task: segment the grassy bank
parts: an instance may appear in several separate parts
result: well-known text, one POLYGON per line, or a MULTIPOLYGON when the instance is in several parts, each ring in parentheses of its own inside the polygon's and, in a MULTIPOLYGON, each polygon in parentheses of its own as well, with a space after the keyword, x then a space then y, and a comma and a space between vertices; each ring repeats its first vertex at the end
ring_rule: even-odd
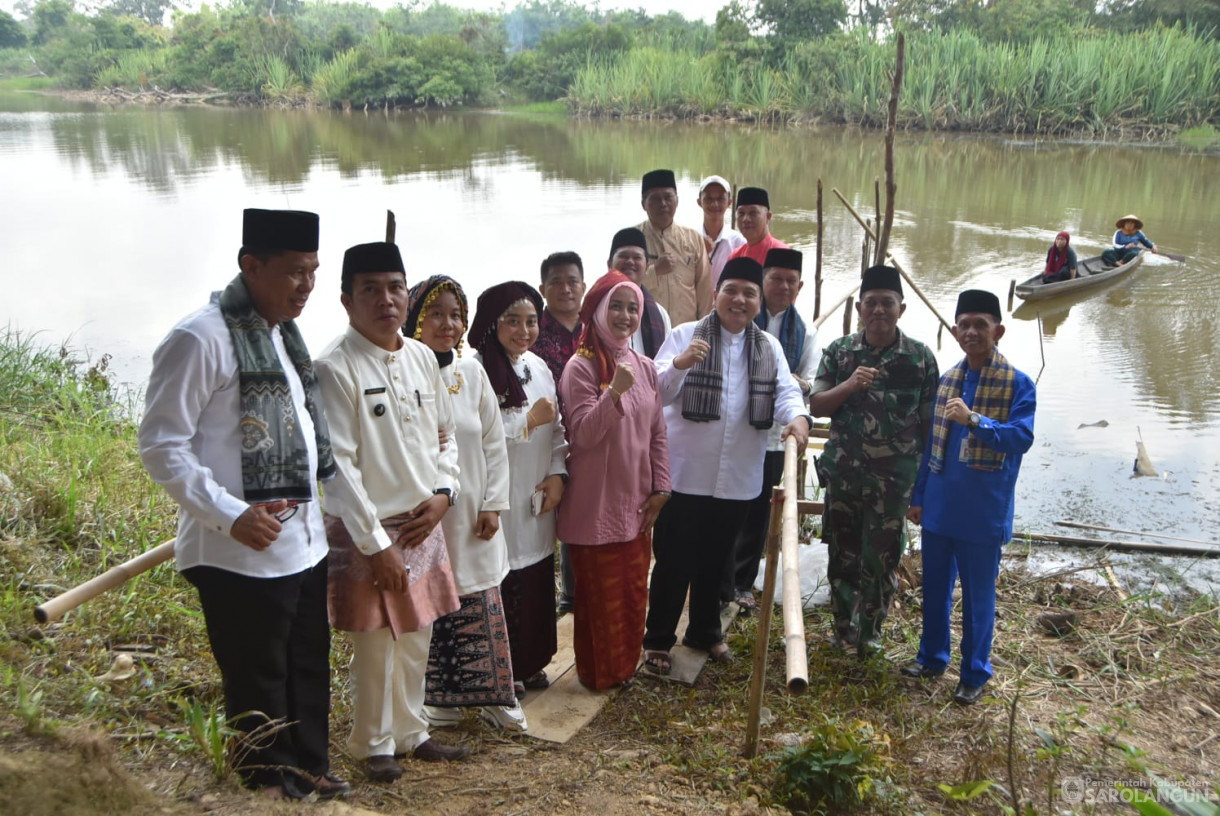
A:
MULTIPOLYGON (((1104 134, 1125 129, 1162 130, 1199 125, 1220 118, 1220 43, 1175 29, 1157 29, 1136 34, 1098 33, 1052 40, 1036 39, 1027 44, 989 43, 968 30, 912 35, 907 40, 906 76, 899 107, 899 124, 903 128, 1057 134, 1087 132, 1104 134)), ((839 37, 800 44, 788 52, 779 71, 758 62, 739 62, 722 54, 636 49, 617 57, 590 62, 575 78, 568 97, 574 112, 599 116, 713 116, 783 121, 815 120, 875 127, 884 126, 895 47, 889 42, 876 42, 859 30, 839 37)))
MULTIPOLYGON (((336 770, 358 782, 354 803, 384 813, 662 814, 847 812, 851 799, 863 798, 857 813, 1007 813, 1016 792, 1022 814, 1125 812, 1123 807, 1072 804, 1060 794, 1069 779, 1087 779, 1094 790, 1113 791, 1114 780, 1144 779, 1133 759, 1198 794, 1220 778, 1214 735, 1220 730, 1220 620, 1212 598, 1175 607, 1163 596, 1135 596, 1082 581, 1076 571, 1040 578, 1024 573, 1016 544, 1000 580, 993 699, 966 710, 948 704, 953 679, 919 683, 898 678, 893 665, 914 655, 919 631, 919 563, 909 559, 891 622, 889 658, 860 662, 820 641, 830 624, 825 609, 808 613, 810 688, 802 697, 785 693, 779 622, 768 645, 767 720, 758 759, 740 758, 756 619, 744 619, 728 637, 738 662, 708 668, 693 689, 642 677, 630 690, 614 696, 598 718, 563 747, 494 732, 472 716, 441 738, 471 744, 473 757, 459 767, 412 764, 406 777, 393 787, 366 785, 344 745, 350 724, 345 638, 334 636, 332 746, 336 770), (1037 624, 1043 611, 1074 611, 1081 622, 1069 635, 1051 638, 1037 624)), ((0 602, 0 809, 21 814, 115 812, 201 813, 298 812, 257 806, 226 777, 220 690, 193 591, 165 565, 88 603, 59 624, 33 625, 32 605, 158 543, 172 533, 173 506, 145 474, 137 459, 131 406, 109 387, 104 362, 77 362, 72 352, 9 333, 0 335, 0 562, 7 581, 0 602), (121 654, 133 657, 133 672, 113 671, 121 654)))

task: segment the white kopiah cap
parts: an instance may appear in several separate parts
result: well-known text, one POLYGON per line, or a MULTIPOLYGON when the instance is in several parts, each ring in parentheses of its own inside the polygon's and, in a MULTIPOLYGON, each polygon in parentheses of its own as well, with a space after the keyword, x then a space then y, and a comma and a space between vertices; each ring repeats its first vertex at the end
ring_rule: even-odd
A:
POLYGON ((706 187, 712 184, 718 184, 728 193, 732 194, 732 185, 725 179, 718 175, 711 175, 702 180, 699 186, 699 194, 702 194, 706 187))

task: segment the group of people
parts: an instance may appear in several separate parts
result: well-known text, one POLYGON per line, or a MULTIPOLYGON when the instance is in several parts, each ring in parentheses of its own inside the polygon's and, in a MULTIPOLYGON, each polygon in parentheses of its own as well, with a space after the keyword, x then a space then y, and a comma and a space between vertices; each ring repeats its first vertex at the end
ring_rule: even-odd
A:
POLYGON ((734 190, 720 175, 699 185, 702 231, 674 224, 678 186, 671 170, 643 176, 644 222, 612 236, 606 272, 586 287, 584 263, 575 252, 553 253, 541 263, 540 290, 522 280, 497 283, 479 294, 472 316, 462 283, 444 274, 409 283, 398 247, 385 241, 352 246, 344 255, 339 288, 350 326, 314 358, 295 325, 316 283, 319 218, 313 212, 245 210, 238 274, 208 305, 181 321, 156 350, 138 441, 145 466, 180 505, 176 566, 199 593, 210 643, 222 677, 226 713, 247 737, 237 765, 244 783, 273 797, 343 796, 351 785, 330 773, 328 751, 330 627, 350 633, 353 725, 347 746, 373 781, 392 782, 404 773, 400 760, 453 761, 468 749, 431 738, 429 728, 458 721, 469 708, 498 729, 527 730, 521 697, 550 683, 544 669, 556 653, 556 543, 561 541, 559 609, 572 612, 577 676, 591 690, 626 686, 638 668, 667 675, 687 595, 690 619, 681 641, 723 663, 734 659, 721 630, 721 604, 732 599, 748 611, 765 536, 771 487, 780 480, 783 441, 792 436, 803 451, 816 415, 831 417, 830 438, 817 470, 828 490, 823 534, 830 547, 835 642, 865 655, 878 651, 909 516, 935 541, 936 581, 925 576, 925 631, 914 676, 939 675, 949 662, 949 615, 956 572, 967 600, 960 702, 973 702, 987 679, 998 549, 1011 536, 1013 483, 1032 438, 1033 385, 994 349, 1003 332, 997 298, 981 291, 962 293, 954 332, 967 358, 941 378, 931 351, 896 328, 904 306, 898 270, 880 265, 865 272, 857 307, 864 330, 816 352, 816 331, 797 314, 803 256, 770 235, 769 195, 759 187, 736 191, 739 232, 724 224, 734 190))
MULTIPOLYGON (((1118 219, 1111 246, 1104 250, 1100 257, 1105 268, 1113 268, 1127 263, 1135 258, 1143 246, 1154 253, 1158 252, 1157 246, 1142 232, 1143 222, 1137 215, 1129 214, 1118 219)), ((1070 233, 1061 230, 1057 235, 1047 254, 1046 263, 1041 279, 1044 284, 1077 279, 1079 272, 1076 252, 1070 245, 1070 233)))

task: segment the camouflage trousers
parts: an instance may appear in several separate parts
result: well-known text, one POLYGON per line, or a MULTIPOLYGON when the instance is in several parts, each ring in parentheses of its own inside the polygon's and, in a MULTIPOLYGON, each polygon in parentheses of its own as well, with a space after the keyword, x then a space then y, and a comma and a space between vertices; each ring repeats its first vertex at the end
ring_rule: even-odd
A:
POLYGON ((832 482, 825 501, 822 538, 828 545, 828 576, 835 635, 844 644, 856 646, 861 656, 880 648, 882 627, 898 586, 896 571, 906 544, 905 517, 912 488, 877 479, 864 482, 832 482))

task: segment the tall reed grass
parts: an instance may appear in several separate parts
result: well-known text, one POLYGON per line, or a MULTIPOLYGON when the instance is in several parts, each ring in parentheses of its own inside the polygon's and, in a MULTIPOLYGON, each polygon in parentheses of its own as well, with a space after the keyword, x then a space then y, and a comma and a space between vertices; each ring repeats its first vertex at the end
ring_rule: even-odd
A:
MULTIPOLYGON (((1099 131, 1131 125, 1158 127, 1199 125, 1220 117, 1220 42, 1178 28, 1151 30, 1134 34, 1081 32, 1076 36, 1018 44, 985 42, 969 31, 913 35, 908 39, 906 77, 899 105, 900 126, 925 129, 1052 133, 1099 131)), ((894 55, 893 42, 874 42, 862 28, 836 38, 802 44, 789 51, 778 70, 758 62, 739 63, 720 53, 639 48, 613 58, 590 61, 573 82, 567 99, 574 110, 593 115, 628 116, 685 116, 713 114, 761 119, 815 118, 873 127, 885 123, 894 55)))
POLYGON ((114 64, 99 70, 95 78, 94 87, 103 88, 121 87, 128 89, 146 88, 153 79, 164 72, 167 63, 168 49, 141 49, 118 52, 114 64))
POLYGON ((315 98, 329 104, 340 102, 347 97, 349 85, 358 68, 359 58, 357 49, 349 49, 338 54, 315 70, 312 75, 312 90, 315 98))

